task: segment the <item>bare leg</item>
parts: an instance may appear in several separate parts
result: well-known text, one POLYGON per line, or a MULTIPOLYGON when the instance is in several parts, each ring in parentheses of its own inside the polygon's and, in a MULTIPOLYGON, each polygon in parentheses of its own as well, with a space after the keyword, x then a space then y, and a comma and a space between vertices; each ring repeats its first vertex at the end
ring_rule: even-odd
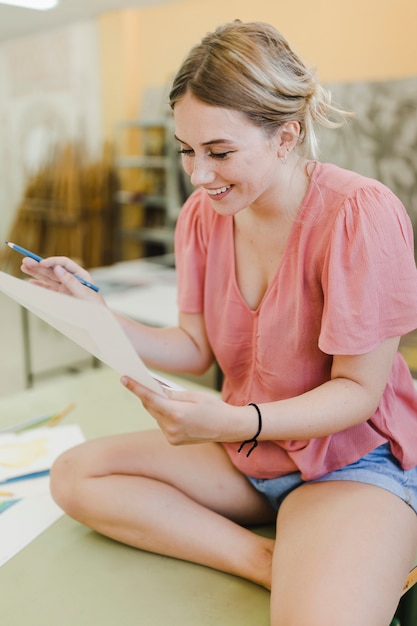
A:
POLYGON ((274 555, 271 603, 271 625, 278 626, 388 626, 396 609, 403 586, 417 548, 417 517, 413 510, 393 494, 377 487, 353 482, 340 481, 305 485, 291 493, 284 502, 278 515, 276 546, 274 555))
POLYGON ((70 516, 101 533, 122 542, 145 550, 195 562, 243 577, 269 588, 274 540, 262 537, 239 525, 273 521, 274 514, 264 500, 232 464, 221 446, 214 444, 195 445, 176 447, 170 446, 159 431, 150 431, 100 439, 86 443, 63 454, 54 465, 51 476, 51 487, 53 496, 57 502, 70 516))

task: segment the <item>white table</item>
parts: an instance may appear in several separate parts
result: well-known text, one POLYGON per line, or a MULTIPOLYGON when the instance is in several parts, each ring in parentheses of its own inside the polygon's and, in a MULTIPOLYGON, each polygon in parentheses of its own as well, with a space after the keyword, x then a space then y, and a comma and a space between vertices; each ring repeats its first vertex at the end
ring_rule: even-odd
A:
POLYGON ((165 327, 176 326, 178 317, 176 275, 175 269, 160 263, 144 259, 121 262, 108 267, 97 268, 91 271, 94 280, 100 287, 102 293, 111 309, 138 321, 154 326, 165 327))

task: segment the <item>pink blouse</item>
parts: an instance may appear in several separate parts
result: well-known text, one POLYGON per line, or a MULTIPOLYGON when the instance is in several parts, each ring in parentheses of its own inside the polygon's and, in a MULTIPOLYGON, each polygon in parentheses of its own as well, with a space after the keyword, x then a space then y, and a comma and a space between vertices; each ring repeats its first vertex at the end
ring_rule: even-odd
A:
MULTIPOLYGON (((176 245, 179 309, 184 312, 204 314, 209 341, 224 376, 222 395, 225 401, 234 405, 269 402, 297 396, 329 380, 333 354, 354 355, 369 352, 385 339, 406 334, 417 327, 417 272, 414 257, 412 228, 407 213, 398 198, 384 185, 333 165, 317 163, 307 193, 294 224, 278 270, 258 308, 252 311, 241 295, 236 280, 233 229, 233 218, 221 216, 214 211, 204 189, 195 191, 182 208, 176 231, 176 245)), ((236 453, 240 442, 223 444, 233 463, 246 474, 259 478, 269 478, 299 470, 306 481, 353 462, 388 440, 393 453, 405 470, 417 465, 417 396, 409 370, 401 355, 397 354, 388 383, 376 413, 368 421, 328 436, 302 441, 262 441, 249 457, 236 453)))

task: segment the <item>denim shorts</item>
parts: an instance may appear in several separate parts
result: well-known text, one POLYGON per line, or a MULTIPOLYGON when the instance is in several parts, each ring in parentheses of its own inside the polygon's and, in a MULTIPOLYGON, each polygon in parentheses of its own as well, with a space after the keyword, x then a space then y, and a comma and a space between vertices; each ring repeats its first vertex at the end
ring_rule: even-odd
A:
POLYGON ((357 461, 340 469, 331 472, 311 481, 303 481, 299 471, 271 479, 259 479, 247 476, 256 490, 264 495, 273 509, 277 512, 284 499, 291 491, 304 484, 332 481, 353 481, 370 484, 387 490, 400 498, 417 513, 417 467, 407 471, 403 470, 396 459, 391 453, 389 443, 386 443, 375 449, 357 461))

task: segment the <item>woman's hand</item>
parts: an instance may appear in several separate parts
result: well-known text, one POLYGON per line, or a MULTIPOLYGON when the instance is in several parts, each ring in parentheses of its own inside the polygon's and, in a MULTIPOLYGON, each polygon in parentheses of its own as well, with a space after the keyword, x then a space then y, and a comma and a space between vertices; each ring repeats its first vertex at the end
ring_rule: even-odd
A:
MULTIPOLYGON (((333 358, 332 378, 317 387, 297 396, 281 400, 258 404, 262 414, 262 430, 258 440, 277 441, 308 440, 333 434, 362 423, 373 416, 381 399, 398 346, 399 337, 385 340, 371 352, 361 355, 338 355, 333 358)), ((213 392, 180 392, 168 390, 164 396, 152 392, 133 380, 123 377, 122 381, 125 386, 142 400, 143 405, 156 420, 170 443, 175 445, 208 441, 229 442, 249 441, 257 431, 258 419, 252 406, 234 406, 224 402, 213 392)))
POLYGON ((245 408, 232 406, 222 401, 215 392, 189 391, 176 391, 164 388, 164 395, 157 394, 125 375, 121 380, 125 387, 133 393, 141 400, 144 407, 156 421, 170 444, 175 445, 202 443, 212 441, 239 441, 239 434, 233 433, 233 424, 239 422, 236 418, 239 410, 245 408))
POLYGON ((99 301, 104 302, 103 298, 92 289, 84 285, 74 276, 75 274, 79 277, 91 283, 93 282, 89 273, 75 262, 64 256, 44 258, 39 262, 27 257, 22 260, 21 271, 33 277, 30 283, 55 291, 71 295, 80 299, 99 301))

